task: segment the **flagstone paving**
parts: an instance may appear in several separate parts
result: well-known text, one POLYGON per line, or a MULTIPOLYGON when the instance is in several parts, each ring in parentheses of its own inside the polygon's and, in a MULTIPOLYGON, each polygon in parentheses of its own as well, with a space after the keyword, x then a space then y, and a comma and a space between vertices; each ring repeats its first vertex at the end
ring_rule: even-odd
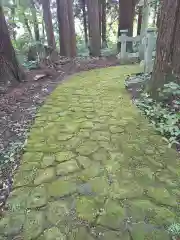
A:
POLYGON ((107 240, 111 239, 132 240, 162 240, 170 239, 165 229, 172 223, 179 221, 180 213, 179 207, 180 193, 180 160, 178 154, 173 149, 168 149, 161 137, 156 134, 145 119, 132 104, 128 95, 124 88, 125 75, 137 71, 136 66, 122 66, 91 71, 77 74, 61 84, 48 99, 37 115, 35 123, 31 130, 20 167, 15 176, 13 188, 7 203, 7 210, 4 217, 0 222, 0 240, 16 239, 31 240, 87 240, 100 239, 107 240))

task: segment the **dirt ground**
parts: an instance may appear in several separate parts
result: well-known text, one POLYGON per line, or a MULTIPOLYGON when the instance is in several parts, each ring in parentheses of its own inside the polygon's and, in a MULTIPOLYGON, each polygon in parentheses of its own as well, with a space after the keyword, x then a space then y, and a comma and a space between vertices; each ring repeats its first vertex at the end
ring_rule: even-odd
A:
POLYGON ((8 152, 11 147, 17 143, 23 143, 26 139, 27 133, 35 117, 37 111, 47 97, 65 77, 74 73, 82 71, 86 71, 92 69, 118 65, 120 61, 115 57, 111 57, 107 58, 103 58, 95 59, 97 58, 87 59, 72 59, 74 60, 61 59, 58 64, 54 67, 50 66, 42 67, 41 69, 28 71, 26 75, 26 81, 20 84, 14 88, 10 88, 6 94, 0 94, 0 162, 0 207, 3 206, 8 196, 11 189, 13 172, 18 166, 20 156, 20 152, 17 151, 16 155, 16 160, 3 166, 4 156, 6 152, 8 152), (38 80, 35 80, 35 77, 41 74, 45 74, 46 76, 38 80))

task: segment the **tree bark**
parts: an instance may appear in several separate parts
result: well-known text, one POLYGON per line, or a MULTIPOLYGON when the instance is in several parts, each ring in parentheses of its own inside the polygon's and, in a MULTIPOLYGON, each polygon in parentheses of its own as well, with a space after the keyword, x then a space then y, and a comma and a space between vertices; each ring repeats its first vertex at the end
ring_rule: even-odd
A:
POLYGON ((69 21, 70 41, 70 57, 76 57, 76 41, 75 26, 74 19, 73 8, 73 4, 72 0, 67 0, 68 8, 68 17, 69 21))
POLYGON ((37 18, 36 9, 34 1, 35 0, 31 0, 31 11, 33 20, 34 30, 35 39, 37 42, 40 41, 40 37, 39 30, 38 22, 37 18))
POLYGON ((163 85, 171 81, 180 81, 175 77, 180 75, 180 64, 179 60, 180 56, 180 35, 179 31, 180 27, 180 1, 178 0, 170 1, 172 0, 163 0, 161 8, 161 14, 159 24, 158 38, 157 39, 156 55, 153 72, 149 87, 149 91, 154 98, 158 98, 158 89, 163 87, 163 85))
POLYGON ((86 8, 86 4, 85 0, 82 0, 82 4, 83 18, 84 33, 85 41, 86 48, 88 45, 88 34, 87 19, 86 8))
POLYGON ((13 27, 12 25, 13 29, 13 40, 16 41, 16 33, 15 26, 16 28, 15 18, 16 10, 15 12, 16 7, 16 3, 15 0, 13 0, 13 6, 11 8, 11 13, 12 23, 13 27))
POLYGON ((157 23, 157 19, 158 5, 158 1, 155 1, 153 8, 154 8, 153 20, 153 24, 155 27, 157 23))
POLYGON ((31 28, 30 28, 28 20, 24 12, 23 11, 24 23, 25 25, 29 34, 31 40, 33 40, 33 36, 31 30, 31 28))
POLYGON ((56 47, 55 39, 54 34, 52 21, 52 17, 50 9, 50 1, 48 0, 42 0, 43 14, 44 21, 45 25, 46 33, 48 45, 49 46, 53 48, 51 49, 55 49, 56 47))
POLYGON ((72 0, 57 0, 57 12, 59 29, 60 41, 60 54, 63 56, 71 57, 75 57, 76 55, 76 39, 74 23, 74 18, 72 6, 72 0))
POLYGON ((105 48, 107 47, 106 30, 106 9, 107 5, 106 0, 102 0, 102 47, 105 48))
MULTIPOLYGON (((133 26, 135 11, 136 0, 119 0, 119 20, 118 35, 119 38, 120 34, 120 30, 128 30, 128 36, 132 36, 133 34, 133 26)), ((132 43, 128 43, 127 46, 127 47, 130 51, 132 48, 132 43)), ((118 51, 120 51, 120 44, 118 44, 118 51)))
POLYGON ((89 27, 90 45, 90 55, 93 56, 100 56, 101 52, 101 42, 99 26, 99 13, 98 0, 89 0, 87 1, 88 11, 88 21, 89 27))
POLYGON ((68 14, 68 8, 67 1, 65 0, 57 0, 57 13, 59 29, 59 33, 60 49, 60 54, 61 56, 65 56, 69 57, 70 56, 69 45, 70 45, 69 26, 68 21, 69 23, 68 14))
POLYGON ((157 16, 156 27, 159 28, 160 17, 161 13, 162 1, 163 0, 159 0, 158 8, 157 12, 157 16))
POLYGON ((101 39, 102 29, 102 0, 98 0, 99 8, 98 6, 99 10, 99 27, 100 37, 101 39))
POLYGON ((24 77, 24 73, 18 63, 14 49, 12 45, 8 29, 6 21, 4 15, 3 10, 1 4, 0 7, 0 54, 0 80, 1 88, 3 85, 3 87, 8 85, 8 82, 12 82, 10 83, 15 84, 18 82, 22 81, 24 77))
POLYGON ((137 30, 137 35, 140 35, 141 31, 142 19, 142 15, 143 7, 141 6, 139 6, 138 13, 138 17, 137 30))

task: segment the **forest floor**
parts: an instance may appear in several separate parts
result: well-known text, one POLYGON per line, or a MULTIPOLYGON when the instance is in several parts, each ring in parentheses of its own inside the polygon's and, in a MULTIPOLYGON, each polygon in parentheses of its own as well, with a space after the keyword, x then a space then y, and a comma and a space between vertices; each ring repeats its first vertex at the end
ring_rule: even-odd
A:
POLYGON ((47 97, 57 86, 63 79, 72 74, 77 72, 91 70, 89 69, 101 68, 109 66, 119 65, 119 60, 113 56, 108 58, 76 59, 72 60, 65 58, 60 58, 58 63, 54 66, 44 65, 39 69, 27 71, 26 77, 26 81, 14 88, 10 88, 6 94, 0 94, 0 210, 2 207, 10 192, 12 183, 12 176, 15 170, 18 166, 22 148, 24 143, 27 138, 27 134, 31 125, 32 125, 37 111, 47 97), (45 75, 43 78, 36 80, 36 76, 45 75))
POLYGON ((110 239, 135 240, 152 239, 161 240, 170 239, 165 229, 174 222, 178 222, 180 217, 178 203, 180 195, 179 188, 179 172, 180 166, 178 153, 174 149, 169 149, 162 139, 152 128, 131 101, 124 87, 124 80, 126 75, 138 71, 137 66, 119 66, 75 74, 61 84, 49 97, 38 113, 34 124, 30 132, 28 142, 25 147, 21 165, 17 171, 14 179, 13 190, 8 199, 4 216, 0 222, 0 239, 38 240, 45 239, 69 239, 76 240, 110 239))

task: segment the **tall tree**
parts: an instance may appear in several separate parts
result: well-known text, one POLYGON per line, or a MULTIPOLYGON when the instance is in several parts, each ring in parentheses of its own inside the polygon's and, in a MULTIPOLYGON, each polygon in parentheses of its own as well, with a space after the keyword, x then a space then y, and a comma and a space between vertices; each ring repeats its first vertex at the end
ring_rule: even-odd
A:
POLYGON ((16 4, 15 0, 13 0, 13 3, 11 7, 11 16, 13 31, 13 38, 15 42, 16 40, 16 29, 15 31, 16 25, 15 20, 16 8, 16 4))
POLYGON ((67 1, 65 0, 57 0, 57 13, 59 29, 60 48, 60 55, 65 56, 70 56, 69 49, 70 42, 69 31, 69 27, 68 20, 69 22, 68 15, 68 8, 67 1))
POLYGON ((76 55, 76 41, 75 26, 74 17, 73 8, 73 4, 72 0, 67 0, 68 6, 68 13, 69 27, 70 35, 69 33, 70 39, 70 57, 75 57, 76 55))
POLYGON ((81 0, 82 4, 83 18, 83 22, 84 30, 85 44, 87 48, 88 45, 88 33, 87 20, 86 5, 86 0, 81 0))
POLYGON ((159 28, 157 42, 156 53, 156 57, 152 76, 150 84, 150 91, 153 97, 157 97, 157 90, 162 87, 164 84, 169 82, 173 80, 180 82, 176 76, 180 74, 180 64, 179 60, 180 56, 180 31, 179 33, 180 25, 180 0, 165 0, 162 1, 161 12, 159 23, 159 28))
POLYGON ((22 81, 23 77, 24 77, 24 73, 20 67, 17 60, 14 49, 12 45, 9 33, 2 6, 0 0, 0 81, 1 85, 7 85, 9 81, 13 84, 22 81))
POLYGON ((23 21, 26 28, 29 34, 30 39, 32 40, 33 39, 33 35, 30 27, 28 19, 24 11, 22 13, 23 17, 23 21))
POLYGON ((88 18, 89 32, 90 40, 89 38, 90 44, 90 55, 95 56, 100 56, 101 52, 101 42, 99 26, 99 9, 98 0, 87 0, 88 14, 88 18))
POLYGON ((106 31, 106 23, 107 25, 106 18, 106 9, 107 5, 106 0, 101 0, 102 2, 102 47, 105 48, 107 47, 106 31))
MULTIPOLYGON (((119 17, 118 32, 118 36, 120 36, 120 30, 128 30, 128 36, 132 36, 133 32, 133 26, 135 11, 135 7, 137 0, 119 0, 119 17)), ((133 44, 127 44, 128 48, 131 48, 131 45, 133 44)), ((118 44, 118 50, 120 50, 120 44, 118 44)))
POLYGON ((76 40, 74 24, 74 19, 72 5, 72 0, 56 0, 57 4, 57 12, 59 29, 60 43, 60 54, 63 56, 72 57, 76 56, 76 50, 75 48, 76 44, 76 40))
POLYGON ((49 46, 53 48, 51 49, 55 49, 56 47, 55 39, 54 34, 52 21, 52 17, 50 9, 50 0, 42 0, 43 16, 45 25, 47 40, 49 46))
POLYGON ((143 6, 139 6, 138 11, 138 16, 137 29, 137 35, 140 35, 141 32, 142 18, 143 6))
POLYGON ((35 39, 36 41, 40 41, 40 37, 39 28, 37 16, 35 3, 34 0, 31 0, 31 11, 33 20, 34 30, 35 39))
POLYGON ((100 36, 101 38, 102 30, 102 0, 98 0, 98 2, 99 8, 98 6, 99 10, 99 28, 100 36))

